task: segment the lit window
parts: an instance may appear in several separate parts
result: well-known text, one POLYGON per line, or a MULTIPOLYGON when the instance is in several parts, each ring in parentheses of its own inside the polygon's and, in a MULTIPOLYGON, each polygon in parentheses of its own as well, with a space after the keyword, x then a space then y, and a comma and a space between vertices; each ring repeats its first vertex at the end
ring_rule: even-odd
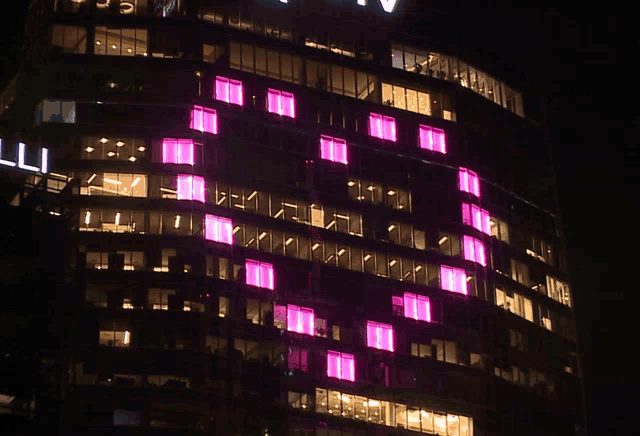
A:
POLYGON ((462 203, 462 219, 464 224, 471 226, 484 233, 490 236, 491 234, 491 217, 487 211, 472 204, 462 203))
POLYGON ((203 132, 214 134, 217 134, 217 115, 215 110, 208 108, 200 106, 193 106, 191 113, 190 124, 190 128, 203 132))
POLYGON ((177 180, 177 187, 178 185, 177 196, 178 200, 189 200, 198 201, 204 203, 205 182, 203 177, 199 176, 179 174, 177 180))
POLYGON ((328 351, 327 358, 327 376, 354 382, 355 380, 355 357, 351 354, 341 353, 334 351, 328 351))
POLYGON ((446 150, 445 135, 444 130, 431 127, 423 125, 420 125, 419 134, 419 144, 421 148, 441 153, 446 154, 446 150))
POLYGON ((282 116, 293 118, 295 118, 295 100, 293 94, 281 91, 270 89, 268 89, 267 102, 268 106, 267 108, 269 112, 276 113, 282 116))
POLYGON ((445 266, 440 266, 440 272, 441 288, 453 292, 460 293, 466 295, 467 293, 466 278, 466 274, 464 270, 445 266))
POLYGON ((367 346, 375 348, 394 352, 393 328, 389 325, 370 321, 367 321, 367 346))
POLYGON ((195 146, 193 140, 187 139, 165 138, 163 140, 163 156, 162 161, 163 163, 184 164, 195 165, 195 146))
POLYGON ((374 137, 391 141, 396 142, 397 140, 396 122, 394 118, 373 113, 370 113, 369 122, 369 134, 374 137))
POLYGON ((464 255, 464 259, 476 262, 483 266, 486 266, 486 257, 485 250, 483 242, 477 239, 470 236, 465 235, 463 238, 464 255))
POLYGON ((470 193, 480 198, 480 186, 478 177, 476 173, 472 171, 465 168, 459 167, 459 190, 470 193))
POLYGON ((287 305, 287 330, 299 333, 314 336, 315 322, 314 313, 313 309, 301 307, 293 305, 287 305))
POLYGON ((321 158, 324 159, 345 164, 347 164, 347 145, 344 139, 335 138, 324 135, 321 135, 320 143, 321 153, 321 158))
POLYGON ((243 106, 243 87, 241 81, 224 78, 225 77, 216 77, 215 93, 215 97, 217 100, 232 104, 243 106))
POLYGON ((429 322, 431 321, 431 307, 429 298, 424 296, 410 293, 405 293, 401 301, 404 308, 404 316, 408 318, 429 322))
POLYGON ((274 290, 275 286, 274 279, 274 269, 272 264, 250 260, 246 260, 246 284, 254 286, 274 290))
POLYGON ((233 242, 232 223, 231 219, 207 214, 205 216, 205 239, 217 242, 219 242, 231 245, 233 242))

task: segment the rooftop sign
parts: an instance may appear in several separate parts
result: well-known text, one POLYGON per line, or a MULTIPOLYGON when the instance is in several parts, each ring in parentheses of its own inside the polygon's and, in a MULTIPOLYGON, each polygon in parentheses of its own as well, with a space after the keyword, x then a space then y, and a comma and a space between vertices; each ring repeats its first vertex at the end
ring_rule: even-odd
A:
POLYGON ((39 166, 33 166, 25 163, 26 146, 24 143, 20 142, 18 146, 17 163, 15 158, 12 160, 8 160, 2 159, 2 146, 3 142, 0 137, 0 164, 6 166, 15 167, 32 172, 44 174, 48 173, 49 159, 49 150, 46 148, 41 148, 39 154, 39 166))
MULTIPOLYGON (((399 0, 378 0, 383 10, 388 13, 392 13, 395 9, 399 0)), ((367 0, 355 0, 359 6, 366 6, 367 4, 367 0)), ((282 3, 287 3, 290 1, 288 0, 278 0, 282 3)))

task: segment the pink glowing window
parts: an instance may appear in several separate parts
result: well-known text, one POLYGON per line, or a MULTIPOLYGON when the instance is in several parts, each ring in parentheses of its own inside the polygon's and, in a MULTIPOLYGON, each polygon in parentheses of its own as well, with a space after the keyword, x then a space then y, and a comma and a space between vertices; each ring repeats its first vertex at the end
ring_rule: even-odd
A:
POLYGON ((250 260, 246 260, 246 284, 254 286, 274 290, 275 286, 274 279, 274 269, 272 264, 250 260))
POLYGON ((189 200, 198 201, 204 203, 205 193, 205 182, 203 177, 183 174, 179 174, 177 180, 177 196, 178 200, 189 200))
POLYGON ((315 327, 315 318, 313 309, 301 307, 293 305, 287 305, 287 330, 299 333, 313 336, 315 327))
POLYGON ((279 115, 288 117, 295 118, 295 100, 293 94, 287 92, 270 89, 268 89, 267 100, 267 108, 269 112, 276 113, 279 115))
POLYGON ((355 357, 351 354, 345 353, 341 353, 334 351, 328 351, 327 356, 327 375, 331 377, 354 382, 355 380, 355 357))
POLYGON ((489 213, 485 210, 473 204, 462 203, 462 219, 464 224, 469 225, 486 234, 491 236, 491 219, 489 213))
POLYGON ((345 164, 347 164, 347 145, 345 140, 324 135, 321 135, 320 144, 321 154, 321 158, 324 159, 345 164))
POLYGON ((205 239, 230 245, 233 243, 232 223, 231 219, 207 214, 205 216, 205 239))
POLYGON ((395 142, 397 141, 396 122, 394 118, 373 113, 370 113, 369 122, 369 134, 374 137, 395 142))
POLYGON ((215 97, 217 100, 232 104, 243 106, 243 89, 242 82, 217 76, 216 78, 215 93, 215 97))
POLYGON ((445 135, 444 130, 431 127, 423 125, 420 125, 419 132, 419 144, 421 148, 441 153, 446 154, 446 148, 445 135))
POLYGON ((470 236, 465 235, 463 238, 464 255, 464 259, 476 262, 483 266, 486 266, 486 258, 484 246, 483 242, 477 239, 470 236))
POLYGON ((465 295, 467 294, 466 277, 466 272, 461 269, 444 266, 440 266, 440 274, 441 288, 453 292, 460 293, 465 295))
POLYGON ((162 143, 163 149, 163 153, 162 162, 165 163, 195 165, 195 145, 193 140, 188 139, 164 138, 162 143))
POLYGON ((459 167, 459 190, 470 193, 480 198, 480 188, 479 179, 476 173, 472 171, 465 168, 459 167))
POLYGON ((393 328, 389 325, 371 321, 367 321, 367 346, 375 348, 394 352, 393 328))
POLYGON ((193 106, 191 113, 190 124, 190 128, 199 131, 213 134, 217 134, 217 115, 215 110, 208 108, 200 106, 193 106))
POLYGON ((410 293, 404 293, 403 299, 404 313, 405 317, 417 320, 429 322, 431 321, 431 310, 429 298, 424 296, 410 293))

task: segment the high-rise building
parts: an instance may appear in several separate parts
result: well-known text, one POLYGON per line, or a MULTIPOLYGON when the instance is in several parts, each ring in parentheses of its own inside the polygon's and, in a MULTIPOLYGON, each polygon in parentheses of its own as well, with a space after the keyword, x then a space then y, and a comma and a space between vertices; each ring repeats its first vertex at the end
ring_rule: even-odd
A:
MULTIPOLYGON (((228 1, 198 0, 33 0, 27 22, 24 62, 0 97, 2 116, 19 133, 1 138, 2 171, 23 171, 31 185, 64 191, 63 208, 49 211, 67 222, 68 232, 49 235, 61 245, 67 290, 41 315, 54 314, 64 332, 56 358, 60 371, 33 394, 34 421, 54 424, 65 434, 374 435, 427 433, 448 436, 497 435, 573 435, 583 424, 576 332, 548 143, 537 115, 542 112, 500 58, 478 54, 476 43, 454 34, 450 16, 408 0, 228 1)), ((30 198, 19 193, 11 204, 21 205, 30 198)), ((6 410, 25 410, 29 398, 6 410)), ((18 397, 4 394, 6 404, 18 397)))

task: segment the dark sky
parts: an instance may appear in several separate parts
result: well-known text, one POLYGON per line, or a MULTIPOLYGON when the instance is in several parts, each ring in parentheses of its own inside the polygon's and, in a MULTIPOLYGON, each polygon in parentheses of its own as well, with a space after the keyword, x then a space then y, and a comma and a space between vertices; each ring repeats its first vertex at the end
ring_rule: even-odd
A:
MULTIPOLYGON (((638 305, 638 285, 632 282, 632 260, 638 261, 639 239, 633 230, 639 212, 637 143, 640 136, 636 92, 639 75, 630 68, 622 69, 622 56, 632 59, 639 53, 637 40, 629 42, 631 26, 624 25, 625 11, 617 11, 617 16, 607 14, 607 4, 599 3, 591 9, 588 3, 564 2, 551 8, 511 7, 508 1, 497 0, 482 3, 470 0, 457 0, 462 25, 457 30, 477 34, 496 47, 495 51, 513 59, 515 68, 534 77, 547 92, 548 109, 547 118, 552 143, 565 231, 568 240, 570 276, 576 299, 576 312, 583 350, 590 409, 589 434, 630 434, 639 384, 637 374, 631 379, 635 338, 632 333, 640 330, 635 324, 635 309, 638 305)), ((14 15, 5 14, 0 18, 3 70, 0 86, 11 77, 19 50, 24 12, 14 15)), ((25 11, 28 1, 15 3, 25 11)))

